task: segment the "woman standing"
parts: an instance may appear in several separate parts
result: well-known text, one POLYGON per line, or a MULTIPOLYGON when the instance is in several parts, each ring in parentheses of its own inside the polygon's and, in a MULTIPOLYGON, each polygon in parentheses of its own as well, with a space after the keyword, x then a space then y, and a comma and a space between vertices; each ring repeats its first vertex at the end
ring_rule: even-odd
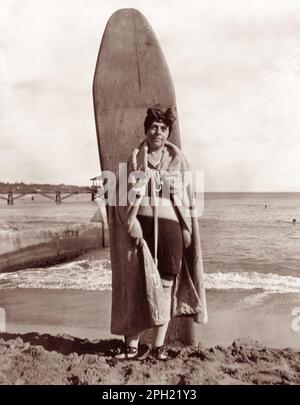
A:
POLYGON ((109 208, 109 221, 117 226, 123 223, 123 232, 113 233, 111 243, 119 250, 117 255, 112 254, 112 308, 111 333, 125 335, 125 351, 116 356, 117 359, 131 359, 140 357, 139 346, 140 333, 149 328, 153 329, 152 355, 161 360, 167 360, 168 356, 164 351, 164 342, 170 318, 176 316, 192 316, 196 322, 207 323, 207 316, 200 243, 197 218, 195 214, 191 184, 186 182, 185 172, 190 171, 187 162, 182 152, 167 140, 172 130, 172 125, 175 119, 171 109, 164 111, 158 106, 148 109, 144 124, 146 139, 133 152, 127 166, 128 178, 128 206, 117 205, 114 209, 109 208))

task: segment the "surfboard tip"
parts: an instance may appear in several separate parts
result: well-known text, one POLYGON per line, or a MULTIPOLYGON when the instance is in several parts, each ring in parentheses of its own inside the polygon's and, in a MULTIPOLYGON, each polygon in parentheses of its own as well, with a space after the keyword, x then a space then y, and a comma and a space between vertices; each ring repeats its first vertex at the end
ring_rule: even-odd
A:
POLYGON ((140 16, 144 18, 145 18, 143 14, 138 10, 134 8, 123 8, 116 10, 111 16, 109 20, 110 20, 113 18, 127 18, 136 16, 140 16))

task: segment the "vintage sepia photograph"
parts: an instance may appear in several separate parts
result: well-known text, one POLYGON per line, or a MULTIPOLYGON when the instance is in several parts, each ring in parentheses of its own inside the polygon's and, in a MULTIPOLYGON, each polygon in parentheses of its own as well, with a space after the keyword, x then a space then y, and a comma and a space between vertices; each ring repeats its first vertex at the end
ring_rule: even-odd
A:
POLYGON ((200 399, 200 390, 179 386, 230 385, 299 385, 300 378, 300 2, 296 0, 2 0, 0 8, 0 385, 84 385, 101 387, 100 399, 124 399, 131 402, 143 399, 200 399), (144 392, 125 389, 126 385, 146 387, 144 392))

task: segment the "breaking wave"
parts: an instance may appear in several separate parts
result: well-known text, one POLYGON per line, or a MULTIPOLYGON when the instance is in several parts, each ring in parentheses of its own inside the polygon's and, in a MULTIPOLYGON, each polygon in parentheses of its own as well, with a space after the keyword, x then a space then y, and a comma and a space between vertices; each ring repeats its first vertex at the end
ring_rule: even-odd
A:
POLYGON ((261 289, 268 292, 287 293, 300 293, 300 277, 284 276, 278 274, 270 273, 246 272, 233 272, 223 273, 219 272, 217 273, 210 273, 206 274, 206 288, 211 289, 220 289, 224 290, 229 289, 244 289, 248 290, 257 289, 261 289))
MULTIPOLYGON (((109 257, 103 258, 79 260, 64 264, 57 265, 46 268, 29 269, 6 273, 0 273, 0 289, 7 288, 37 288, 60 289, 104 290, 111 290, 111 271, 109 257)), ((289 293, 300 293, 300 277, 289 276, 270 273, 246 272, 231 272, 225 273, 205 273, 205 284, 207 289, 227 290, 232 289, 242 289, 247 290, 260 289, 266 292, 289 293)))

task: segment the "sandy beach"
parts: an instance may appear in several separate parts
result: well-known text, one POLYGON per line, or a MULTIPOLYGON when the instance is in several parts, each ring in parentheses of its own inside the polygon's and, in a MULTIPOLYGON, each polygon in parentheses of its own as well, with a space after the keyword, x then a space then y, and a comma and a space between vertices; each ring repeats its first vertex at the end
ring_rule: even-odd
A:
POLYGON ((135 361, 116 361, 112 356, 115 350, 121 347, 121 340, 85 340, 66 335, 55 336, 48 334, 30 333, 26 334, 0 334, 0 384, 66 384, 71 385, 94 384, 137 384, 144 385, 153 384, 157 385, 166 384, 178 385, 201 384, 300 384, 300 353, 289 349, 274 349, 249 341, 237 341, 226 347, 219 345, 211 348, 197 347, 170 347, 168 352, 171 358, 168 362, 161 362, 150 356, 141 362, 135 361))
MULTIPOLYGON (((111 335, 109 331, 110 313, 110 291, 54 290, 32 289, 1 290, 1 303, 6 312, 6 333, 0 333, 0 384, 191 384, 300 384, 300 357, 299 334, 295 333, 289 328, 288 317, 255 313, 255 310, 217 310, 218 305, 211 305, 211 322, 206 326, 196 326, 199 345, 187 347, 168 346, 172 359, 165 364, 150 357, 142 362, 118 362, 113 359, 113 353, 123 345, 121 337, 111 335)), ((214 293, 208 291, 208 304, 216 302, 214 293)))
MULTIPOLYGON (((31 332, 56 334, 67 333, 79 338, 96 339, 120 338, 110 334, 110 324, 111 292, 107 290, 101 291, 34 289, 20 289, 1 290, 0 297, 1 307, 5 309, 6 315, 6 331, 10 333, 27 333, 31 332)), ((296 333, 291 328, 292 316, 288 310, 283 311, 276 314, 269 313, 267 307, 253 307, 245 309, 233 309, 230 301, 224 303, 222 292, 214 291, 207 291, 207 299, 210 310, 209 315, 209 323, 205 325, 195 325, 196 337, 198 342, 207 347, 218 345, 231 345, 234 339, 247 339, 258 341, 262 344, 278 348, 290 347, 295 350, 300 350, 300 332, 296 333), (219 309, 223 301, 223 310, 219 309)), ((235 301, 240 292, 232 292, 231 297, 235 301)), ((283 295, 280 299, 285 300, 283 295)), ((280 302, 278 297, 278 307, 280 302)))

